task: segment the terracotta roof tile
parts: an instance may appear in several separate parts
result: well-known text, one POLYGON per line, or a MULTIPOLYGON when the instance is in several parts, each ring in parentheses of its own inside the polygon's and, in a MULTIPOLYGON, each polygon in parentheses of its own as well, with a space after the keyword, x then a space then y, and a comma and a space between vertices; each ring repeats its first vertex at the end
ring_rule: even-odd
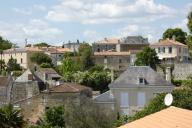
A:
POLYGON ((166 39, 167 40, 162 40, 157 43, 150 45, 153 46, 174 46, 172 45, 179 46, 186 46, 186 47, 188 46, 177 41, 166 39))
POLYGON ((67 93, 76 93, 80 92, 84 90, 92 90, 88 87, 73 83, 65 83, 54 87, 50 89, 50 92, 54 92, 67 93))
POLYGON ((97 41, 96 44, 118 44, 118 43, 120 39, 118 38, 105 38, 105 39, 97 41))
POLYGON ((183 109, 171 106, 171 107, 168 108, 155 113, 147 116, 138 120, 132 122, 127 124, 120 127, 118 128, 191 128, 192 126, 192 111, 190 110, 183 109))

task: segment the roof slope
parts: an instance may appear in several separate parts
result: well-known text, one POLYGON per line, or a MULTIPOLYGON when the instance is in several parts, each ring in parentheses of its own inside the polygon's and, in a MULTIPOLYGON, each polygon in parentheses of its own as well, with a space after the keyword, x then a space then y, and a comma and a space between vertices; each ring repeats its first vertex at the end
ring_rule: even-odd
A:
POLYGON ((73 83, 66 83, 56 86, 52 87, 50 90, 50 92, 65 93, 76 93, 80 92, 84 90, 92 90, 88 87, 84 86, 73 83))
POLYGON ((152 69, 148 66, 129 66, 127 70, 120 75, 114 82, 109 85, 109 87, 116 87, 114 88, 123 87, 134 87, 139 85, 139 78, 144 78, 146 82, 145 86, 146 85, 151 86, 159 86, 172 85, 172 84, 164 79, 152 69))
POLYGON ((157 43, 150 45, 153 46, 186 46, 187 48, 187 45, 186 45, 174 40, 166 39, 167 40, 162 40, 157 43))
POLYGON ((31 80, 28 80, 28 75, 31 74, 32 76, 32 71, 31 73, 30 69, 27 69, 24 73, 15 80, 15 82, 26 82, 31 80))
POLYGON ((110 93, 110 91, 108 91, 94 98, 94 101, 99 102, 111 102, 111 103, 115 101, 113 100, 115 99, 111 98, 110 93))
POLYGON ((190 110, 183 109, 171 106, 171 107, 168 108, 155 113, 147 116, 138 120, 132 122, 127 124, 120 127, 118 128, 191 128, 192 126, 192 111, 190 110))

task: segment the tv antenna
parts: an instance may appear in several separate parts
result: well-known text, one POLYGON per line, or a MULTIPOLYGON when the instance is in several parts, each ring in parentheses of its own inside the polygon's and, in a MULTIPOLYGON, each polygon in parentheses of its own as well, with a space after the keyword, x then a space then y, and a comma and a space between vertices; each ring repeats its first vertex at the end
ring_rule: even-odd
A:
POLYGON ((171 105, 173 101, 173 97, 171 93, 170 93, 166 94, 166 95, 164 99, 164 103, 166 106, 170 106, 171 105))

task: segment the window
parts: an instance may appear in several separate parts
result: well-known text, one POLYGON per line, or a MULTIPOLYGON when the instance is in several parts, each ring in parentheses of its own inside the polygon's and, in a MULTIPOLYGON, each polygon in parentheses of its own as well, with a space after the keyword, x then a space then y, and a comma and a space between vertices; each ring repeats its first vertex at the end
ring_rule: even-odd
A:
POLYGON ((122 63, 122 61, 123 60, 119 59, 119 63, 122 63))
POLYGON ((21 57, 21 65, 23 63, 23 59, 21 57))
POLYGON ((161 51, 159 46, 158 49, 158 53, 162 52, 161 51))
POLYGON ((100 49, 98 47, 97 52, 100 52, 100 49))
POLYGON ((161 47, 160 49, 160 53, 165 53, 165 47, 161 47))
POLYGON ((121 92, 120 95, 120 106, 123 107, 128 107, 129 105, 129 100, 128 93, 126 92, 121 92))
POLYGON ((140 107, 144 107, 146 98, 145 97, 145 92, 138 92, 137 99, 137 106, 140 107))
POLYGON ((145 79, 143 78, 139 78, 139 84, 145 84, 145 79))
POLYGON ((181 47, 179 47, 179 53, 181 53, 181 47))
POLYGON ((172 47, 169 47, 169 53, 172 53, 172 47))

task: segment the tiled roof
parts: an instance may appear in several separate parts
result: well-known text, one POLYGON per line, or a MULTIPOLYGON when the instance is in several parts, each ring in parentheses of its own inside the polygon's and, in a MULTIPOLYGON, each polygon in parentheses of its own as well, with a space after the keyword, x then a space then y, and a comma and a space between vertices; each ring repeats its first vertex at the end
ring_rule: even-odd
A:
POLYGON ((186 45, 174 40, 167 39, 165 40, 161 40, 157 43, 150 45, 153 46, 183 46, 187 47, 187 45, 186 45))
POLYGON ((50 92, 67 93, 76 93, 80 92, 84 90, 92 90, 88 87, 84 86, 73 83, 65 83, 57 86, 54 86, 54 87, 50 89, 50 92))
POLYGON ((69 48, 65 48, 57 47, 58 48, 54 47, 44 47, 40 48, 40 49, 46 52, 53 53, 61 53, 72 52, 69 48))
POLYGON ((145 85, 144 87, 149 86, 168 86, 173 87, 171 83, 167 81, 153 70, 153 69, 148 66, 129 66, 126 71, 123 72, 114 82, 109 85, 109 87, 119 88, 124 87, 132 87, 143 86, 143 83, 141 86, 139 83, 139 78, 143 78, 144 79, 146 84, 145 85))
POLYGON ((105 38, 105 39, 97 41, 97 42, 94 43, 98 44, 118 44, 118 43, 120 39, 118 38, 105 38))
POLYGON ((116 56, 123 55, 130 55, 130 52, 111 52, 106 51, 102 52, 94 52, 94 56, 107 56, 112 55, 116 56))
POLYGON ((132 122, 127 124, 120 127, 118 128, 191 128, 192 126, 192 111, 190 110, 183 109, 171 106, 171 107, 168 108, 155 113, 147 116, 138 120, 132 122))
POLYGON ((24 48, 13 48, 2 51, 5 53, 12 53, 25 52, 41 52, 43 51, 36 47, 28 47, 24 48))

